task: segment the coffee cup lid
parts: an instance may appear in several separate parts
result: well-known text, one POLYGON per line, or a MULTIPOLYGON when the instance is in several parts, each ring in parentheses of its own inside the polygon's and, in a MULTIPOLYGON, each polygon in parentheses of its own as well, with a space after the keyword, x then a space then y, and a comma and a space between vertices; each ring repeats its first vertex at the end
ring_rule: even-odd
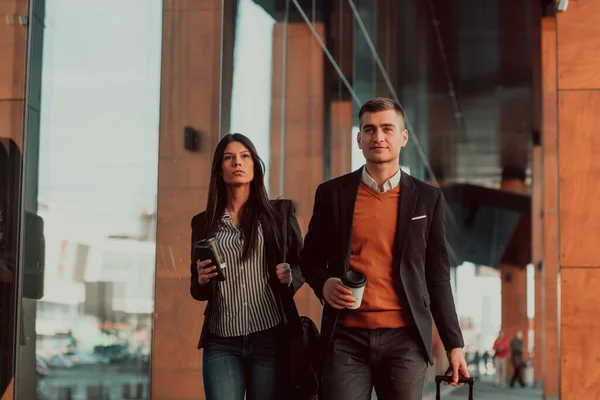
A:
POLYGON ((361 287, 365 285, 367 280, 364 274, 358 271, 350 270, 343 274, 341 279, 343 284, 352 287, 361 287))

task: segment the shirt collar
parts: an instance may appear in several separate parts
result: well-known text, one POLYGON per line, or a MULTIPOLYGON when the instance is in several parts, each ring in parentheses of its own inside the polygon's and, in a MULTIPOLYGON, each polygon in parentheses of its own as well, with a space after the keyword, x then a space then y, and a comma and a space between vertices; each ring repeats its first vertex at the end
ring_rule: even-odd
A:
POLYGON ((227 209, 225 208, 224 212, 222 216, 222 220, 225 221, 231 221, 232 219, 227 209))
POLYGON ((373 189, 380 193, 393 189, 400 184, 401 172, 400 167, 398 170, 390 179, 383 183, 383 190, 380 190, 376 182, 368 173, 365 165, 362 170, 362 181, 368 186, 373 189))

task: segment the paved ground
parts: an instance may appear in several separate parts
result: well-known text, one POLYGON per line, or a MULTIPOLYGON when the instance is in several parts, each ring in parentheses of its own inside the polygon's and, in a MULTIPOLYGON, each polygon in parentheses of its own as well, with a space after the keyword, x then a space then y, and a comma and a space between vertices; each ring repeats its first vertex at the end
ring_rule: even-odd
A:
MULTIPOLYGON (((542 389, 531 387, 522 388, 518 385, 513 388, 508 387, 502 388, 495 387, 488 377, 484 381, 476 380, 474 387, 474 400, 542 400, 542 389)), ((468 387, 460 387, 456 388, 447 386, 442 388, 441 393, 441 399, 468 399, 468 387)), ((425 386, 423 400, 435 400, 435 386, 425 386)))

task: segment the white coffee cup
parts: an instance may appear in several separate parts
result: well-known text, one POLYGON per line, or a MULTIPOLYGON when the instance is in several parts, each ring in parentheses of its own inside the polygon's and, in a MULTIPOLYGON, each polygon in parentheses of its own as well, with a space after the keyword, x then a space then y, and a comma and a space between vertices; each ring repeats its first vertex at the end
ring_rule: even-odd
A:
POLYGON ((349 309, 357 309, 361 306, 365 285, 366 287, 367 281, 365 275, 358 271, 353 270, 349 270, 342 276, 341 281, 342 286, 346 287, 352 291, 352 296, 357 300, 352 306, 346 307, 349 309))

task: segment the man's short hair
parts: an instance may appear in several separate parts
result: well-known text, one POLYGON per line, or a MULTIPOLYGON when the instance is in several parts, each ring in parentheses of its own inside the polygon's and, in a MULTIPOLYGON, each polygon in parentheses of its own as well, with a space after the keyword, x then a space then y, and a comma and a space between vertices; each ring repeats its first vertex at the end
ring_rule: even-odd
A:
POLYGON ((381 97, 377 97, 370 100, 361 107, 359 111, 359 124, 361 120, 364 113, 373 113, 390 110, 395 110, 402 118, 405 122, 405 113, 402 107, 393 100, 388 98, 381 97))

